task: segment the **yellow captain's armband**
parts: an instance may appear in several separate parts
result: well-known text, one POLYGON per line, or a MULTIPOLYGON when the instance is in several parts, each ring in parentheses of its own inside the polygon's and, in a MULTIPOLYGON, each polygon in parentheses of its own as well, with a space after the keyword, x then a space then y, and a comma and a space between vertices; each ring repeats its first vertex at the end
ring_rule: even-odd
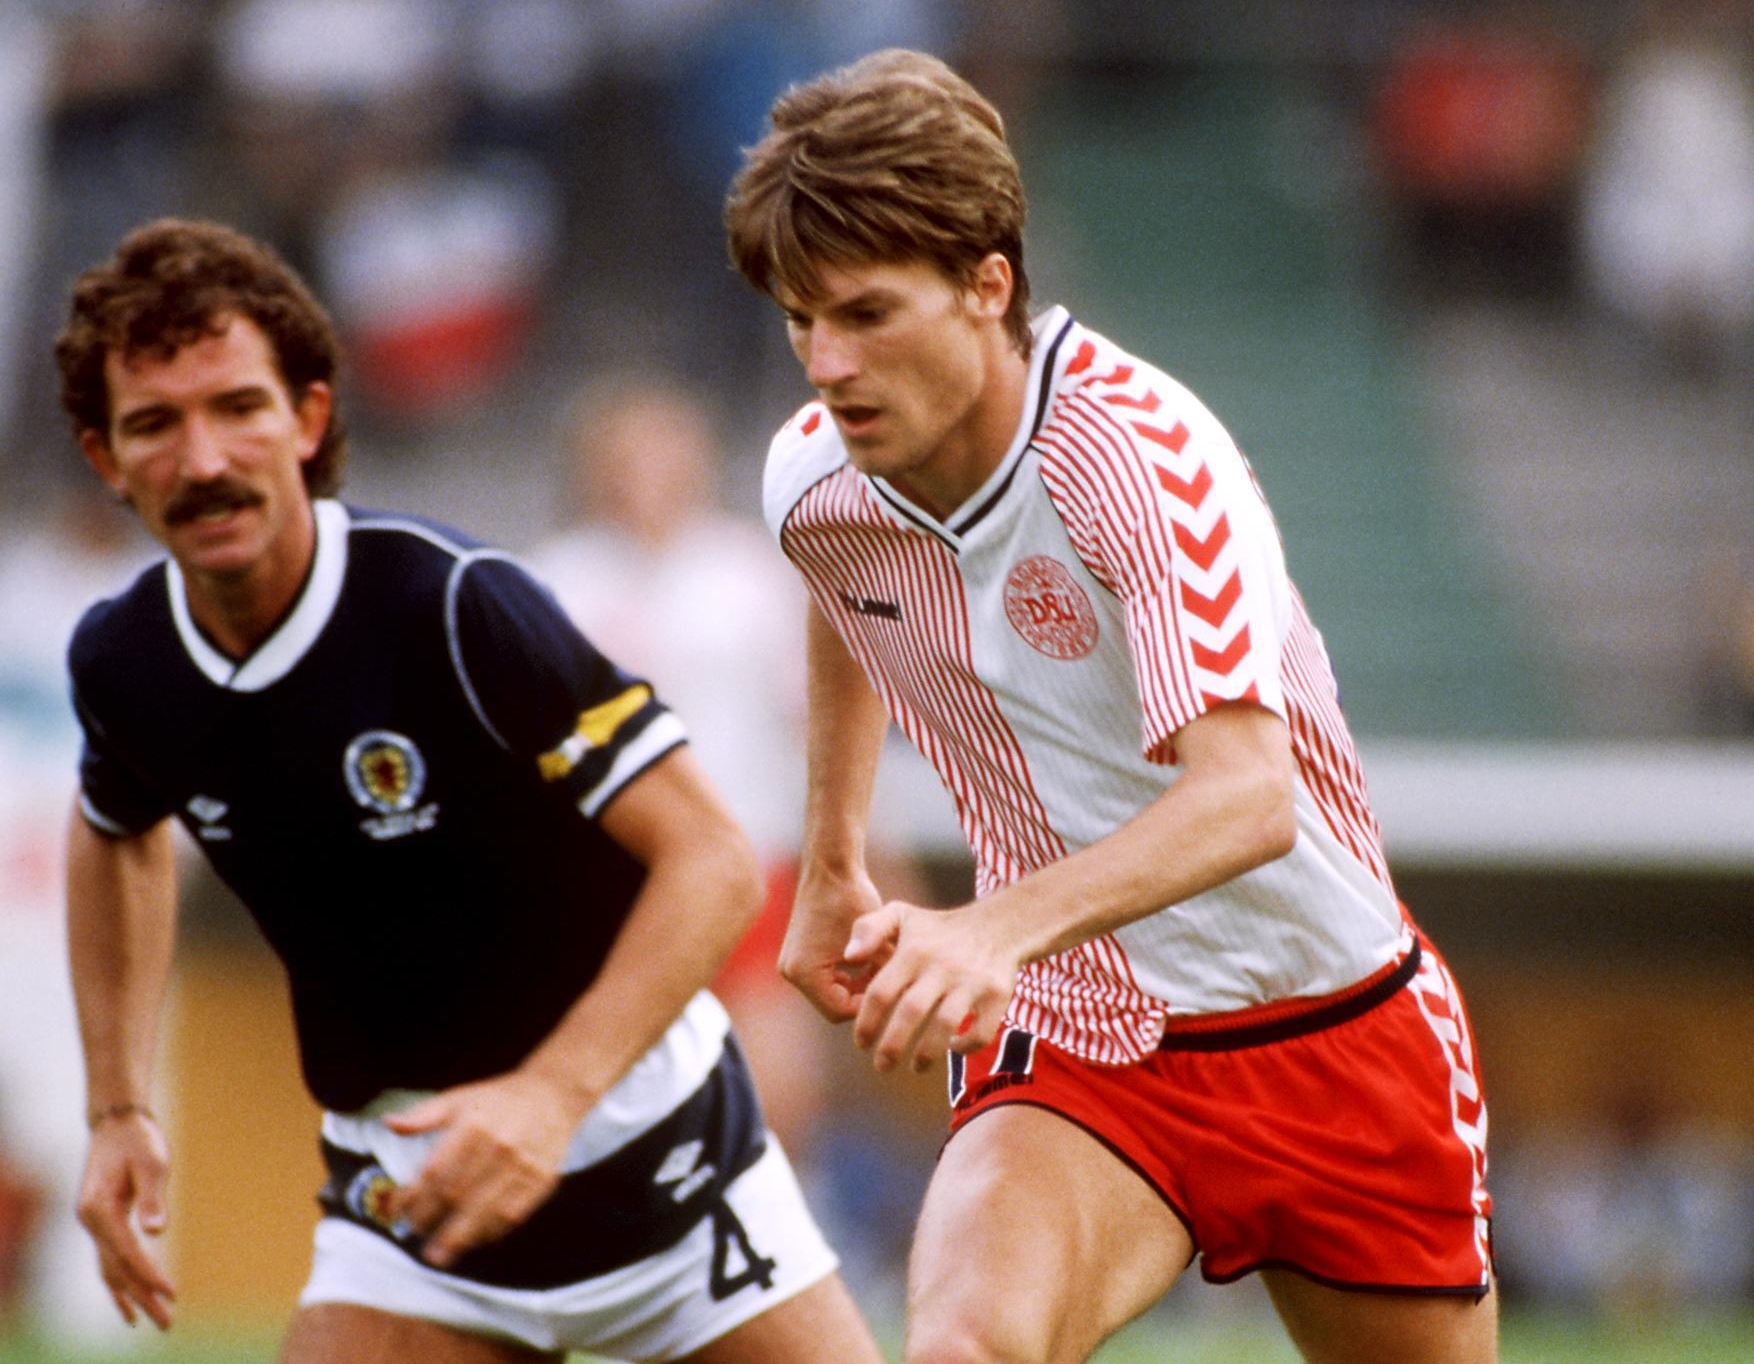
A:
POLYGON ((538 758, 539 771, 545 780, 552 781, 562 779, 571 772, 590 750, 608 742, 625 721, 645 706, 652 696, 651 687, 642 683, 630 688, 619 696, 581 713, 575 730, 562 744, 538 758))

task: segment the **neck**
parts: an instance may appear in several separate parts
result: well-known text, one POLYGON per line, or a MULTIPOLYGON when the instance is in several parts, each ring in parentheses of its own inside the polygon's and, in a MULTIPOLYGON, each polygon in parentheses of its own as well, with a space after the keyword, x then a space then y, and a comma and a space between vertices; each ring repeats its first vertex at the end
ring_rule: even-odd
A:
POLYGON ((286 614, 296 594, 272 605, 247 588, 235 584, 187 579, 190 614, 204 634, 223 653, 236 661, 247 657, 270 635, 286 614))
POLYGON ((949 434, 936 456, 929 463, 891 481, 903 494, 941 522, 972 497, 1004 460, 1023 418, 1028 386, 1029 361, 1007 342, 991 362, 988 381, 964 421, 949 434))
POLYGON ((193 620, 218 649, 232 659, 244 659, 266 640, 288 615, 302 591, 314 559, 316 544, 314 513, 308 506, 304 517, 282 543, 247 568, 237 573, 209 574, 183 569, 188 605, 193 620))

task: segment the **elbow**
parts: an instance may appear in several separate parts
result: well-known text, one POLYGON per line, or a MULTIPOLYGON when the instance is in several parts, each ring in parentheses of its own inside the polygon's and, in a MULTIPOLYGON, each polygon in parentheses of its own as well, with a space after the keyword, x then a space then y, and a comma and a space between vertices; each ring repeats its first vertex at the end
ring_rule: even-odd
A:
POLYGON ((1298 839, 1298 822, 1296 801, 1297 777, 1295 760, 1288 740, 1273 744, 1255 767, 1256 807, 1259 812, 1257 827, 1261 866, 1290 855, 1298 839))
POLYGON ((1263 816, 1261 835, 1261 864, 1278 860, 1288 855, 1293 849, 1297 840, 1297 828, 1294 803, 1290 791, 1285 791, 1283 800, 1275 803, 1274 808, 1263 816))
POLYGON ((1265 865, 1287 856, 1294 848, 1298 836, 1293 783, 1275 778, 1258 782, 1248 802, 1251 818, 1247 821, 1248 835, 1247 859, 1251 868, 1265 865))
POLYGON ((726 905, 734 909, 735 915, 742 928, 747 928, 759 915, 766 896, 766 884, 760 860, 748 835, 736 824, 725 826, 719 839, 714 878, 726 905))

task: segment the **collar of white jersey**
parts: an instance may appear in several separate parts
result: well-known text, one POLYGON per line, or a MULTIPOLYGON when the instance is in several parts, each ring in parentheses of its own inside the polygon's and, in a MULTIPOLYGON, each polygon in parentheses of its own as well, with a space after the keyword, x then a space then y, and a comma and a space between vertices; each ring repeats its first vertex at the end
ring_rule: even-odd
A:
POLYGON ((1055 305, 1032 321, 1033 341, 1024 410, 1007 453, 982 485, 942 523, 938 523, 880 476, 868 477, 887 505, 910 522, 957 541, 986 516, 1008 490, 1026 451, 1041 425, 1050 404, 1052 388, 1063 366, 1060 351, 1073 322, 1065 308, 1055 305))
POLYGON ((185 579, 174 560, 167 561, 169 597, 176 628, 189 657, 209 680, 229 690, 245 692, 261 691, 284 677, 308 651, 329 620, 340 595, 347 565, 349 516, 342 503, 328 498, 312 502, 317 540, 310 573, 291 612, 268 638, 242 661, 233 660, 212 645, 196 625, 189 607, 185 579))

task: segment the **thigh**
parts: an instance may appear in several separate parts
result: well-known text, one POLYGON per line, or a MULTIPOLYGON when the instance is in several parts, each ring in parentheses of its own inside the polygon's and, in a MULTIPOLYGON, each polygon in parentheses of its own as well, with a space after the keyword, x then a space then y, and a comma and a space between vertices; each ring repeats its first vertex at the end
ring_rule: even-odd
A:
POLYGON ((1104 1144, 1065 1117, 1034 1104, 1012 1103, 988 1110, 956 1131, 943 1152, 924 1201, 909 1266, 907 1358, 1027 1358, 1053 1362, 1082 1360, 1108 1335, 1159 1299, 1189 1262, 1194 1250, 1188 1231, 1158 1193, 1104 1144))
POLYGON ((404 1364, 413 1359, 425 1364, 559 1364, 563 1355, 540 1352, 516 1343, 466 1333, 437 1323, 405 1317, 354 1304, 329 1302, 302 1307, 294 1316, 280 1353, 280 1364, 404 1364))
POLYGON ((821 1281, 792 1298, 768 1310, 688 1356, 680 1364, 817 1364, 828 1358, 839 1364, 883 1364, 883 1357, 843 1281, 838 1274, 821 1281))
POLYGON ((1320 1284, 1292 1271, 1268 1270, 1262 1273, 1275 1307, 1302 1356, 1310 1364, 1349 1364, 1362 1359, 1378 1364, 1494 1364, 1497 1359, 1497 1291, 1478 1299, 1468 1295, 1422 1295, 1345 1290, 1320 1284))

